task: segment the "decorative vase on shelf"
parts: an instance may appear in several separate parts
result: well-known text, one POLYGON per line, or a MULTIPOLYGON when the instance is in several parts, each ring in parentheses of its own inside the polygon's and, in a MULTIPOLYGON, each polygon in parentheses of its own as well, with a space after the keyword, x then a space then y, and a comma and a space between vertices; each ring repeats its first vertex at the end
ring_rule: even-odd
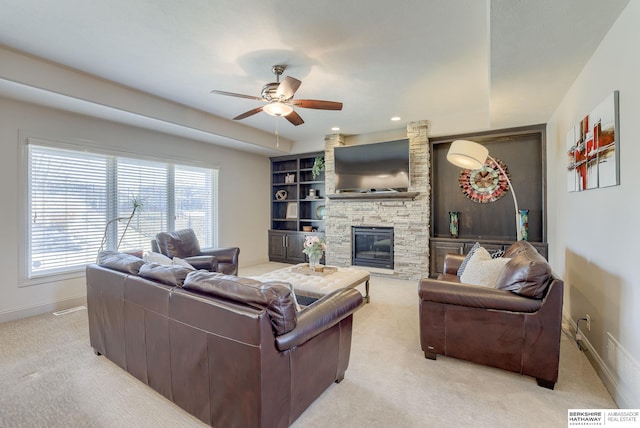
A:
POLYGON ((458 238, 459 234, 459 212, 455 211, 451 211, 450 213, 449 211, 449 228, 450 236, 453 238, 458 238))
POLYGON ((529 210, 525 210, 521 209, 519 211, 520 215, 519 222, 519 226, 522 238, 522 240, 527 241, 528 241, 528 220, 529 210))

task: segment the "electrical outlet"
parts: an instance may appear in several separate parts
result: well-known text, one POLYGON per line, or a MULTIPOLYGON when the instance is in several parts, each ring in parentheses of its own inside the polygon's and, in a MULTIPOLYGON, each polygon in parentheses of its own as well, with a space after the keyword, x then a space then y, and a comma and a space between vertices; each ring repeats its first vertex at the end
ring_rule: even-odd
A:
POLYGON ((587 330, 590 331, 591 331, 590 316, 589 314, 586 314, 586 322, 587 330))

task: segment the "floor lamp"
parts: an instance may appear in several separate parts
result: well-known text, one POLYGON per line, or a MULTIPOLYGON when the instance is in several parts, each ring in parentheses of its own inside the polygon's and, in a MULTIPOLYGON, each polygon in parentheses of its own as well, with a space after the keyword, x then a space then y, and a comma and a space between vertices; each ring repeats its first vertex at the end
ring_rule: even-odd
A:
POLYGON ((505 177, 511 191, 515 208, 515 215, 516 235, 518 241, 522 240, 522 232, 520 226, 520 214, 516 196, 515 190, 507 174, 497 161, 488 154, 488 149, 484 146, 475 142, 467 140, 455 140, 451 145, 447 154, 447 161, 461 168, 475 170, 483 167, 487 159, 491 159, 505 177))

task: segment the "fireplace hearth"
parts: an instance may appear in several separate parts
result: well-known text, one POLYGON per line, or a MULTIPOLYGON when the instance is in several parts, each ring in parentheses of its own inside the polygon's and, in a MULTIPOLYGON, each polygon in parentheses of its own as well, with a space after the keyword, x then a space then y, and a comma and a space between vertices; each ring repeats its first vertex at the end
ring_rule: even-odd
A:
POLYGON ((393 227, 372 227, 352 226, 352 265, 388 269, 394 269, 394 238, 393 227))

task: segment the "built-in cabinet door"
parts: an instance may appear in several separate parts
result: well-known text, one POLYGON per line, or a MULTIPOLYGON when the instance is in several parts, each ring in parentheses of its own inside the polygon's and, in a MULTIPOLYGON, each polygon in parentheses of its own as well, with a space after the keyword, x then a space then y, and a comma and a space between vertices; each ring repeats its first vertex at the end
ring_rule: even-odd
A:
POLYGON ((296 263, 301 263, 305 261, 305 255, 303 252, 305 235, 301 233, 289 233, 286 237, 286 257, 289 262, 296 263))
POLYGON ((324 237, 323 233, 313 233, 289 231, 283 231, 269 230, 269 260, 273 261, 289 263, 302 263, 306 261, 306 257, 303 251, 305 237, 309 235, 316 235, 320 237, 324 237))
POLYGON ((269 231, 269 259, 272 261, 286 261, 287 252, 286 251, 286 234, 281 232, 269 231))

